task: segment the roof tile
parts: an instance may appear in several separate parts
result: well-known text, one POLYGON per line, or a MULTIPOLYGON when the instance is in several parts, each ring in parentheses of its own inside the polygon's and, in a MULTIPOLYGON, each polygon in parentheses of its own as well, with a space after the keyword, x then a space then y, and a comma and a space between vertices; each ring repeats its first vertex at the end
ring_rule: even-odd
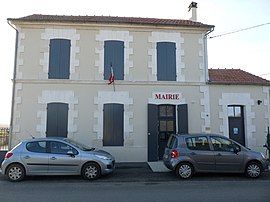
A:
POLYGON ((201 23, 202 22, 195 22, 190 20, 172 19, 165 19, 151 18, 133 17, 129 17, 107 16, 77 16, 55 15, 48 15, 35 14, 31 15, 19 18, 8 18, 7 20, 13 21, 32 22, 60 22, 81 23, 114 23, 127 24, 156 25, 177 26, 198 27, 205 28, 209 28, 214 27, 213 25, 209 25, 201 23))
POLYGON ((249 85, 265 85, 270 86, 270 81, 269 81, 258 76, 256 76, 240 69, 209 69, 209 83, 212 84, 230 84, 249 85))

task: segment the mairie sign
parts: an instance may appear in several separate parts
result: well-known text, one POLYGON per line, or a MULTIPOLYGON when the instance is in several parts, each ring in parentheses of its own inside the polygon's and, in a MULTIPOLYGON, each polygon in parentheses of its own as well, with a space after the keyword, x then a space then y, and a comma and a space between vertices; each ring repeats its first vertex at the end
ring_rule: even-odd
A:
POLYGON ((181 97, 181 93, 177 93, 165 92, 155 92, 152 94, 152 98, 154 99, 161 100, 180 100, 182 96, 181 97))

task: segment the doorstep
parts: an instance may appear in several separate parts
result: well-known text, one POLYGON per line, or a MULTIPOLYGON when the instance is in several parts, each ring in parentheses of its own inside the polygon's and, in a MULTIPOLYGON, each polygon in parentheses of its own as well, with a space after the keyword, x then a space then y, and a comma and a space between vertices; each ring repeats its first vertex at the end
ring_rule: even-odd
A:
POLYGON ((170 170, 164 165, 163 161, 158 161, 156 162, 148 162, 148 164, 153 172, 171 172, 171 170, 170 170))

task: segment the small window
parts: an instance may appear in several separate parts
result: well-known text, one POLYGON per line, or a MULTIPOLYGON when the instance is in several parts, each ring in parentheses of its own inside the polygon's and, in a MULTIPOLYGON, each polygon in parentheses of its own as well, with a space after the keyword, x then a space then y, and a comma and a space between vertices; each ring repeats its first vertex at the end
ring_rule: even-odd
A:
POLYGON ((229 106, 227 107, 228 117, 241 117, 242 115, 242 107, 240 106, 229 106))
POLYGON ((234 152, 234 148, 235 144, 231 141, 225 138, 219 137, 211 137, 211 141, 215 151, 221 151, 230 152, 234 152))
POLYGON ((171 135, 168 140, 167 146, 169 149, 176 148, 178 144, 178 142, 177 138, 173 135, 171 135))
POLYGON ((56 154, 66 154, 69 152, 67 151, 72 151, 73 153, 73 154, 77 155, 78 153, 78 151, 72 147, 64 143, 60 142, 59 142, 54 141, 50 143, 50 149, 51 153, 56 154))
POLYGON ((28 151, 38 153, 46 153, 46 141, 34 141, 36 142, 31 142, 27 143, 26 148, 28 151))
POLYGON ((186 138, 186 144, 188 149, 193 150, 199 150, 208 151, 210 150, 209 143, 207 137, 203 136, 199 136, 201 137, 194 137, 186 138))

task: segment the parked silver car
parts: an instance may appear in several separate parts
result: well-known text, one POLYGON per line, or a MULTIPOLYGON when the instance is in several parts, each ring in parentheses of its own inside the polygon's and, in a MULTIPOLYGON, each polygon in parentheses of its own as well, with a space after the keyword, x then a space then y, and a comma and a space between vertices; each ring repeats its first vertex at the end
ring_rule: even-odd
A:
POLYGON ((185 179, 190 178, 196 172, 213 172, 236 173, 245 173, 249 177, 254 178, 258 178, 263 171, 269 170, 269 163, 263 154, 258 152, 253 151, 224 136, 212 134, 188 134, 180 135, 174 134, 169 138, 163 159, 165 166, 170 169, 175 171, 176 175, 185 179))
POLYGON ((6 153, 5 158, 1 166, 2 170, 2 174, 6 175, 10 181, 20 181, 27 175, 82 175, 83 179, 93 180, 99 178, 101 175, 108 174, 114 171, 115 167, 115 158, 107 152, 93 148, 90 148, 67 138, 39 138, 28 140, 21 142, 10 151, 6 153))

